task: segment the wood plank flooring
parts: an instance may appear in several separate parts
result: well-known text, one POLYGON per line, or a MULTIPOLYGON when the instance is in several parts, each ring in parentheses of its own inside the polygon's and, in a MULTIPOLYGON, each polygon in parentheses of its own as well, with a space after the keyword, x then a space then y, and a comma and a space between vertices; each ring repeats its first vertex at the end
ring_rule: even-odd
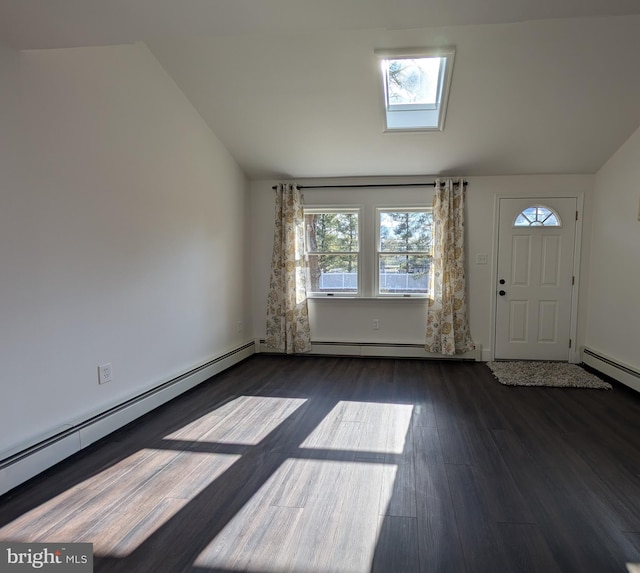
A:
POLYGON ((483 363, 461 362, 255 355, 0 498, 0 541, 93 542, 95 571, 129 572, 267 573, 448 572, 624 573, 640 563, 640 395, 618 385, 611 391, 500 386, 483 363))

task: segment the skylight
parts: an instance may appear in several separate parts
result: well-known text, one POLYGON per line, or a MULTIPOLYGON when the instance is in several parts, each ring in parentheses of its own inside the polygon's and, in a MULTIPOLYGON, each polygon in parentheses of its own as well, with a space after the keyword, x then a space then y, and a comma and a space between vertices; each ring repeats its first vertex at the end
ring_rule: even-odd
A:
POLYGON ((454 52, 453 48, 445 50, 435 50, 376 52, 381 61, 382 77, 383 81, 386 130, 443 130, 454 52))
POLYGON ((428 106, 433 108, 437 103, 444 58, 436 57, 415 59, 417 58, 393 59, 385 60, 385 68, 387 88, 387 106, 394 108, 398 106, 428 106))

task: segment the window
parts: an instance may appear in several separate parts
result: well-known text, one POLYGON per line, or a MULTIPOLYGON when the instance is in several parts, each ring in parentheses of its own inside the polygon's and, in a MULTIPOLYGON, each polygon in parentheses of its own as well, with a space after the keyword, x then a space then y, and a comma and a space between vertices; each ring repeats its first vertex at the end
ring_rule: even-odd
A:
POLYGON ((517 216, 514 222, 514 227, 528 227, 535 226, 558 227, 562 227, 559 215, 556 212, 549 208, 541 205, 527 207, 517 216))
POLYGON ((377 274, 377 295, 397 295, 408 296, 428 293, 432 246, 432 216, 431 209, 378 209, 376 262, 377 274))
POLYGON ((432 256, 432 213, 430 208, 409 206, 372 207, 347 207, 317 206, 305 208, 305 248, 310 270, 310 281, 309 296, 316 298, 337 297, 425 297, 429 291, 429 285, 432 256))
POLYGON ((305 246, 309 261, 310 270, 311 294, 330 296, 334 294, 347 295, 355 295, 359 293, 360 244, 359 225, 359 209, 305 209, 305 246))
POLYGON ((443 130, 455 49, 445 49, 417 51, 375 51, 381 60, 386 126, 386 131, 401 130, 443 130))

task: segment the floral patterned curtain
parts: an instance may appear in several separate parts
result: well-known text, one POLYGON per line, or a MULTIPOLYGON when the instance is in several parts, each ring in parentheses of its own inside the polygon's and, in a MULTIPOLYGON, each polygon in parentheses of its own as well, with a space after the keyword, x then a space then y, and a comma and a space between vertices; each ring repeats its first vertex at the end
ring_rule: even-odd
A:
POLYGON ((311 338, 306 293, 308 278, 308 264, 304 250, 304 221, 302 192, 295 184, 279 184, 276 190, 275 228, 270 285, 267 308, 266 346, 289 354, 311 351, 311 338))
POLYGON ((435 183, 435 191, 433 210, 433 258, 430 281, 430 296, 428 301, 426 339, 425 348, 428 352, 450 355, 463 353, 475 348, 470 333, 467 314, 464 242, 464 202, 465 192, 463 180, 437 179, 435 183))

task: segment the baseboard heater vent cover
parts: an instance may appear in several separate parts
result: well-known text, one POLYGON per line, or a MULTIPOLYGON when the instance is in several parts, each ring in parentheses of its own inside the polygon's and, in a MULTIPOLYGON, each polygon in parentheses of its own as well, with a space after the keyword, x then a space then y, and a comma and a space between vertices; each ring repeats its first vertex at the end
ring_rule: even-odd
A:
MULTIPOLYGON (((395 358, 411 358, 468 360, 481 361, 481 347, 479 346, 472 351, 460 355, 448 356, 426 352, 423 344, 407 343, 361 342, 319 341, 312 341, 312 350, 306 355, 353 356, 395 358)), ((259 339, 259 351, 266 353, 278 353, 266 346, 265 339, 259 339)))
POLYGON ((608 356, 585 347, 582 352, 582 359, 585 364, 606 375, 617 381, 622 383, 639 392, 640 392, 640 372, 628 365, 626 365, 608 356))

